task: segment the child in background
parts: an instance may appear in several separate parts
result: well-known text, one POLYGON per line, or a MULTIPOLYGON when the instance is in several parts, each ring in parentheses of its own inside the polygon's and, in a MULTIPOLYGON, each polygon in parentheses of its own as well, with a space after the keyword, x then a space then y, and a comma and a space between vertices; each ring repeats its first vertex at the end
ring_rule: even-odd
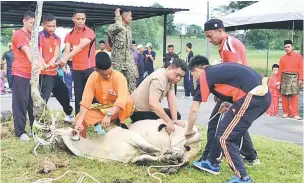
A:
POLYGON ((5 63, 1 62, 1 74, 0 72, 1 76, 1 84, 0 82, 1 95, 2 95, 6 94, 5 87, 5 77, 4 64, 5 63))
POLYGON ((278 64, 274 64, 272 67, 272 71, 273 73, 271 77, 270 76, 268 86, 272 97, 272 101, 270 106, 268 110, 266 112, 267 115, 272 116, 277 116, 279 115, 278 111, 279 105, 279 99, 281 96, 280 90, 279 90, 277 85, 276 84, 278 80, 277 76, 278 76, 279 65, 278 64))

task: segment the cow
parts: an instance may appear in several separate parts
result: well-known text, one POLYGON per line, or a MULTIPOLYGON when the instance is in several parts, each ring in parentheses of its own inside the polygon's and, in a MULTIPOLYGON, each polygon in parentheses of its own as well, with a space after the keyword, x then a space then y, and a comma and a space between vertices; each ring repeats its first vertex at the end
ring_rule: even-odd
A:
POLYGON ((170 135, 168 135, 162 127, 164 127, 164 122, 160 119, 158 120, 142 120, 130 125, 129 129, 124 129, 120 127, 115 127, 105 134, 94 139, 88 139, 80 137, 76 140, 71 134, 75 131, 71 128, 67 128, 57 129, 55 133, 61 137, 59 141, 57 139, 58 145, 62 147, 62 144, 70 150, 76 156, 99 160, 103 162, 116 161, 124 163, 130 163, 143 164, 145 165, 159 162, 165 164, 179 164, 182 162, 187 163, 196 157, 200 150, 200 133, 196 127, 193 128, 197 133, 189 139, 185 139, 184 135, 186 128, 175 125, 175 132, 170 135))

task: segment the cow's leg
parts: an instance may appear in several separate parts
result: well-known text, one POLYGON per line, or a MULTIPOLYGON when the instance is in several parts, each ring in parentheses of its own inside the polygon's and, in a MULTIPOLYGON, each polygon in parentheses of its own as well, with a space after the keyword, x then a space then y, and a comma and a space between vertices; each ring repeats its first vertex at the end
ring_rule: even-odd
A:
POLYGON ((130 139, 128 140, 128 144, 129 143, 134 146, 137 147, 143 151, 149 154, 158 153, 162 150, 158 148, 147 142, 142 136, 135 132, 129 131, 128 129, 128 132, 133 132, 129 134, 130 139))
POLYGON ((142 165, 146 165, 153 162, 157 162, 158 161, 158 157, 157 156, 153 156, 145 154, 143 155, 141 155, 133 158, 131 162, 134 163, 142 165))

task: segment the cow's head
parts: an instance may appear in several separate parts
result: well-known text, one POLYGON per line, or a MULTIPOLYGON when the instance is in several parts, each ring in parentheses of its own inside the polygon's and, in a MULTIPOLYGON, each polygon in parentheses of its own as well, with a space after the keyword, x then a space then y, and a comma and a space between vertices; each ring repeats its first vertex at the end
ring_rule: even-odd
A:
MULTIPOLYGON (((179 152, 183 154, 183 160, 187 163, 192 160, 195 159, 199 152, 201 148, 200 137, 200 133, 197 127, 195 125, 193 128, 195 135, 188 139, 185 138, 185 133, 187 129, 188 122, 186 121, 182 121, 184 122, 186 126, 184 128, 179 126, 175 125, 175 130, 174 134, 170 135, 171 141, 171 148, 165 153, 175 153, 179 152)), ((158 129, 160 131, 167 126, 165 124, 161 124, 158 129)))

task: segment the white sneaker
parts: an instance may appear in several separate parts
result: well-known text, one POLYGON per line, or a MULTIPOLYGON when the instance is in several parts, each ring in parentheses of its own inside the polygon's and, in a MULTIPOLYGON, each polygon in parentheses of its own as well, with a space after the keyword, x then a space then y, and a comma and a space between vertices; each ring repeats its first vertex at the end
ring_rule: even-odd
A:
POLYGON ((71 124, 75 122, 75 116, 67 115, 64 119, 65 122, 71 123, 71 124))
POLYGON ((24 141, 30 141, 30 140, 29 136, 25 133, 23 133, 20 137, 19 135, 19 140, 24 141))
POLYGON ((180 97, 183 99, 184 99, 187 97, 185 96, 180 97))
POLYGON ((193 99, 193 97, 192 96, 188 96, 187 99, 193 99))

